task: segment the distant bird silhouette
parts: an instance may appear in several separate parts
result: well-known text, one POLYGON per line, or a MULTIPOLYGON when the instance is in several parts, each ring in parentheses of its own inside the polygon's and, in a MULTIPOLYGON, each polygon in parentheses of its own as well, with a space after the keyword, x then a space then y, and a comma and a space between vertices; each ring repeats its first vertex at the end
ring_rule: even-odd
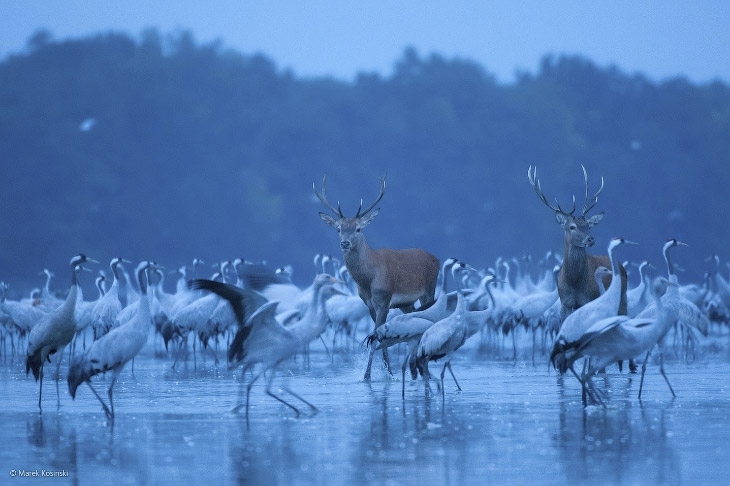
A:
MULTIPOLYGON (((222 299, 214 293, 209 293, 193 300, 189 303, 172 314, 170 318, 178 333, 182 338, 179 345, 178 352, 172 367, 174 369, 187 343, 188 338, 192 335, 193 343, 193 349, 194 365, 197 370, 197 332, 202 330, 222 299)), ((222 282, 223 276, 219 271, 212 276, 212 280, 222 282)))
POLYGON ((140 290, 140 297, 137 311, 129 320, 122 323, 94 342, 85 354, 74 358, 69 368, 68 379, 69 392, 74 400, 79 384, 86 382, 101 404, 108 419, 114 420, 113 388, 119 375, 127 363, 133 359, 145 345, 152 325, 152 318, 150 313, 149 298, 147 292, 148 285, 147 269, 158 267, 154 262, 142 261, 135 270, 140 290), (91 378, 99 373, 112 371, 112 377, 108 392, 110 406, 107 406, 91 384, 91 378))
POLYGON ((502 314, 503 330, 511 328, 513 347, 513 360, 517 360, 516 337, 516 331, 518 326, 522 324, 532 331, 533 343, 532 359, 534 364, 535 356, 535 337, 537 328, 540 326, 543 314, 559 299, 557 284, 557 277, 560 270, 560 266, 555 266, 553 270, 553 280, 554 284, 551 289, 543 289, 535 288, 515 300, 504 309, 502 314))
POLYGON ((55 274, 45 267, 40 274, 47 276, 46 278, 45 284, 41 292, 41 298, 38 305, 43 310, 47 312, 54 310, 63 304, 63 300, 56 297, 50 289, 50 283, 55 274))
POLYGON ((64 347, 70 343, 74 336, 76 325, 74 313, 77 299, 78 285, 76 267, 88 262, 99 263, 82 254, 74 256, 70 261, 71 277, 71 287, 65 300, 62 305, 43 317, 31 330, 28 340, 26 366, 26 374, 31 370, 34 377, 39 383, 39 398, 38 402, 39 410, 42 414, 42 388, 44 363, 50 360, 50 356, 57 352, 58 356, 56 372, 57 406, 60 407, 60 397, 58 393, 58 378, 64 347))
POLYGON ((94 340, 98 339, 109 331, 113 326, 117 316, 122 309, 122 304, 119 298, 120 276, 120 271, 119 266, 124 260, 118 257, 112 259, 109 264, 113 277, 112 284, 105 294, 95 304, 93 308, 92 314, 94 321, 93 327, 94 331, 94 340))
MULTIPOLYGON (((276 374, 277 367, 284 361, 303 349, 306 344, 320 335, 326 327, 327 323, 323 305, 324 300, 339 292, 332 284, 339 282, 328 274, 320 274, 315 277, 313 288, 312 303, 303 317, 297 322, 289 327, 282 326, 276 319, 276 302, 268 301, 261 305, 262 297, 253 291, 226 283, 200 279, 190 282, 190 288, 208 290, 229 301, 237 318, 239 328, 229 350, 229 366, 233 367, 244 364, 244 372, 257 364, 261 365, 247 384, 245 408, 248 421, 249 399, 252 386, 263 374, 269 371, 266 386, 266 394, 291 408, 298 417, 300 413, 298 408, 272 392, 271 386, 276 374)), ((292 396, 308 406, 314 412, 318 411, 316 407, 289 389, 283 388, 292 396)), ((241 404, 233 409, 240 409, 241 404)))
POLYGON ((169 317, 169 312, 175 302, 175 296, 171 294, 166 293, 163 288, 164 280, 164 273, 158 269, 150 269, 148 272, 148 289, 151 313, 156 332, 163 336, 164 344, 167 349, 168 338, 166 340, 162 330, 166 328, 172 330, 174 327, 169 317))
POLYGON ((730 283, 719 273, 720 261, 718 254, 709 258, 715 263, 715 267, 710 275, 711 281, 714 285, 715 291, 723 304, 724 304, 726 308, 730 309, 730 283))
POLYGON ((634 317, 648 305, 648 287, 644 273, 645 267, 651 267, 650 263, 646 261, 642 261, 638 266, 640 283, 627 291, 627 315, 634 317))
POLYGON ((14 325, 18 328, 19 335, 24 336, 40 321, 45 317, 48 313, 40 308, 25 302, 19 301, 6 301, 6 294, 9 287, 6 282, 0 282, 0 291, 2 296, 0 298, 0 313, 4 313, 9 316, 14 325))
MULTIPOLYGON (((95 283, 98 293, 97 299, 92 301, 85 301, 81 287, 79 286, 75 311, 76 328, 75 335, 70 348, 70 355, 74 354, 80 336, 83 340, 83 349, 86 349, 86 332, 89 327, 93 328, 94 319, 93 316, 93 309, 98 300, 102 298, 105 292, 104 284, 105 276, 101 274, 96 278, 95 283)), ((83 269, 80 265, 76 270, 83 269)))

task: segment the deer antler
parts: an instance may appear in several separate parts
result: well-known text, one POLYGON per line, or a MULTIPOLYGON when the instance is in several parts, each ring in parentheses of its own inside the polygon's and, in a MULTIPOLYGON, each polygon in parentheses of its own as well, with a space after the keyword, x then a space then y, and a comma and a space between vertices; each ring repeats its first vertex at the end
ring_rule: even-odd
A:
POLYGON ((355 216, 355 218, 361 217, 367 215, 380 201, 384 195, 386 183, 386 179, 387 175, 381 179, 381 187, 380 192, 376 200, 363 211, 361 213, 362 205, 362 200, 361 198, 360 206, 355 216))
POLYGON ((604 187, 604 180, 601 176, 601 186, 593 196, 593 197, 589 199, 588 192, 588 179, 587 172, 584 166, 582 164, 581 166, 583 170, 585 186, 585 201, 583 206, 581 215, 584 216, 594 207, 597 202, 599 194, 601 193, 604 187))
POLYGON ((552 210, 566 216, 572 216, 576 208, 576 200, 574 194, 572 200, 573 207, 571 211, 567 212, 562 209, 556 198, 555 199, 556 206, 551 205, 542 191, 539 180, 537 177, 537 168, 530 166, 528 169, 528 179, 541 201, 552 210))
POLYGON ((330 210, 341 218, 345 218, 341 210, 339 202, 336 210, 327 200, 326 197, 326 173, 323 177, 321 195, 317 192, 314 183, 312 184, 314 193, 321 202, 330 210))

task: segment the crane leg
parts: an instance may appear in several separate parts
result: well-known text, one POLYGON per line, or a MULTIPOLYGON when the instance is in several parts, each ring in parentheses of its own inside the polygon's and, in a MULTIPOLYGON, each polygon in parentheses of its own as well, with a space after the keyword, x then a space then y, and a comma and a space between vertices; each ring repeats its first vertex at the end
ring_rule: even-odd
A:
POLYGON ((450 361, 448 362, 446 366, 448 366, 448 369, 456 385, 458 391, 460 391, 462 390, 453 372, 450 361))
POLYGON ((61 352, 58 356, 58 361, 56 365, 55 382, 56 380, 57 402, 57 410, 60 410, 60 395, 59 391, 60 371, 60 367, 61 361, 63 354, 62 355, 63 350, 61 350, 61 352))
POLYGON ((405 379, 406 369, 409 363, 411 356, 411 354, 410 349, 409 351, 404 358, 402 365, 402 400, 405 400, 405 379))
POLYGON ((109 408, 105 403, 101 397, 92 385, 90 381, 86 381, 87 384, 97 398, 101 404, 108 419, 112 418, 112 414, 109 408))
POLYGON ((42 398, 42 388, 44 373, 43 374, 44 367, 42 363, 41 365, 39 375, 39 401, 38 399, 39 414, 42 414, 42 404, 41 406, 42 398))
POLYGON ((112 379, 111 383, 108 390, 108 394, 110 403, 110 408, 111 414, 110 419, 112 420, 114 419, 114 415, 113 394, 113 389, 116 381, 117 375, 115 374, 112 379))
POLYGON ((390 366, 388 352, 386 347, 384 347, 382 351, 383 351, 383 358, 385 366, 386 369, 389 374, 392 375, 392 371, 390 366))
POLYGON ((267 380, 266 391, 268 395, 289 407, 295 412, 297 418, 300 416, 300 411, 295 406, 276 395, 270 389, 274 378, 276 373, 272 373, 267 380))
POLYGON ((673 397, 677 397, 665 373, 663 365, 663 354, 661 348, 659 349, 660 355, 660 371, 666 382, 673 397))
POLYGON ((642 363, 640 382, 638 396, 639 401, 641 401, 641 398, 643 387, 644 378, 647 366, 647 363, 650 355, 653 348, 646 353, 646 355, 643 364, 642 363))

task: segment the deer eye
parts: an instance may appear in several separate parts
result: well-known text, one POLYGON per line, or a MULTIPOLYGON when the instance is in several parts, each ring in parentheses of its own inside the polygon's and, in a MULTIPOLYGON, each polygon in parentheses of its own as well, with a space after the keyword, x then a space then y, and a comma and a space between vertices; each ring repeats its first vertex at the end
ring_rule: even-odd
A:
POLYGON ((357 227, 356 230, 357 232, 361 232, 361 228, 359 227, 357 227))
POLYGON ((574 224, 570 224, 569 227, 570 230, 574 230, 578 227, 574 224))

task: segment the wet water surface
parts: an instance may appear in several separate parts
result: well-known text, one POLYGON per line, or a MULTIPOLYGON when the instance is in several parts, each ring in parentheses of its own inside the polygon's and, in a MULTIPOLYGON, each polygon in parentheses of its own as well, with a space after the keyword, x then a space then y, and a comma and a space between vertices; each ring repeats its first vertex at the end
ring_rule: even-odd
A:
MULTIPOLYGON (((540 356, 534 366, 529 359, 508 360, 492 357, 468 345, 455 356, 453 368, 462 390, 446 374, 444 403, 436 387, 442 365, 432 362, 433 394, 427 396, 422 382, 407 382, 403 401, 399 373, 392 379, 382 370, 375 371, 371 384, 361 381, 366 358, 364 349, 327 354, 321 345, 313 345, 308 367, 300 357, 283 365, 271 391, 301 408, 302 416, 265 394, 265 379, 252 387, 249 419, 231 411, 240 402, 240 374, 215 365, 209 356, 194 367, 192 358, 172 370, 172 358, 155 350, 161 346, 152 339, 132 368, 124 369, 115 389, 115 423, 110 424, 88 386, 80 386, 74 402, 68 393, 63 362, 59 411, 51 371, 46 373, 42 414, 38 414, 38 385, 26 374, 23 359, 6 356, 0 366, 2 389, 0 427, 5 444, 0 450, 1 484, 22 471, 62 471, 69 474, 53 484, 97 484, 111 480, 118 484, 172 484, 205 482, 212 484, 412 484, 422 481, 441 484, 488 483, 503 484, 704 484, 725 482, 730 475, 730 408, 728 352, 725 346, 706 348, 692 361, 670 357, 664 365, 678 397, 673 399, 655 364, 650 362, 641 403, 637 398, 639 377, 612 370, 594 380, 607 393, 607 407, 582 405, 579 383, 571 375, 559 379, 540 356), (286 386, 317 407, 316 414, 280 387, 286 386)), ((94 377, 97 390, 105 397, 110 377, 94 377)), ((398 368, 401 356, 393 351, 391 358, 398 368)))

